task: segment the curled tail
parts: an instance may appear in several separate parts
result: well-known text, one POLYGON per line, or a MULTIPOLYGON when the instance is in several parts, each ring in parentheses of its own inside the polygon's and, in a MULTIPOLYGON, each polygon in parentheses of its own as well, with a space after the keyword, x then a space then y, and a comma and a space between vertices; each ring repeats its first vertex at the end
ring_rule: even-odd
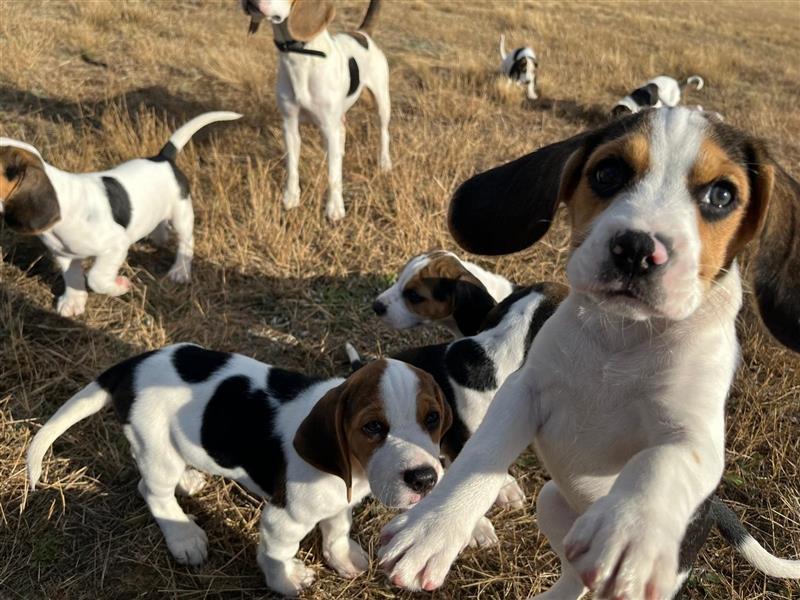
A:
POLYGON ((380 10, 380 0, 370 0, 370 2, 363 20, 358 29, 372 36, 374 29, 376 20, 380 10))
POLYGON ((507 53, 505 47, 505 38, 504 34, 500 34, 500 43, 499 48, 502 61, 503 60, 505 60, 507 56, 507 53))
POLYGON ((237 120, 243 116, 238 113, 226 111, 214 111, 199 115, 183 125, 174 132, 155 158, 174 162, 178 154, 189 141, 199 130, 208 125, 215 122, 237 120))
POLYGON ((692 86, 696 90, 701 90, 704 86, 704 82, 703 78, 697 75, 694 75, 687 78, 684 84, 684 88, 692 86))
POLYGON ((350 366, 352 372, 356 371, 367 364, 367 362, 360 355, 353 345, 346 341, 345 346, 345 351, 347 355, 350 366))
POLYGON ((26 461, 31 490, 35 489, 41 475, 43 458, 52 443, 74 424, 98 412, 111 403, 111 395, 95 381, 70 398, 47 422, 35 435, 28 449, 26 461))
POLYGON ((794 579, 800 579, 800 560, 794 560, 782 559, 773 555, 764 548, 753 538, 733 511, 717 498, 713 498, 711 507, 712 515, 720 533, 746 561, 760 571, 772 577, 794 579))

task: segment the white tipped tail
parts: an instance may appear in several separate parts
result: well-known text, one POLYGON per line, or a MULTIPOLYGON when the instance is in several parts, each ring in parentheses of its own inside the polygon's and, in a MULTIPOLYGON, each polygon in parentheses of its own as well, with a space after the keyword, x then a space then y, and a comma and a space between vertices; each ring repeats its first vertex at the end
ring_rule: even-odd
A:
POLYGON ((500 37, 500 46, 499 46, 501 58, 505 60, 507 56, 507 53, 505 49, 505 39, 504 34, 501 34, 500 37))
POLYGON ((242 115, 238 113, 227 111, 215 111, 202 114, 192 119, 183 125, 172 134, 165 149, 170 143, 174 148, 174 154, 179 153, 182 149, 199 130, 208 125, 215 122, 238 120, 242 115))
POLYGON ((350 365, 352 372, 357 370, 366 364, 358 352, 353 345, 346 341, 345 346, 345 351, 347 355, 350 365))
POLYGON ((35 435, 28 449, 26 461, 31 490, 35 489, 41 475, 43 458, 52 443, 74 424, 100 411, 111 402, 111 396, 96 382, 92 382, 68 400, 47 422, 35 435))
POLYGON ((704 86, 704 81, 701 76, 694 75, 687 78, 685 86, 693 86, 697 90, 701 90, 704 86))

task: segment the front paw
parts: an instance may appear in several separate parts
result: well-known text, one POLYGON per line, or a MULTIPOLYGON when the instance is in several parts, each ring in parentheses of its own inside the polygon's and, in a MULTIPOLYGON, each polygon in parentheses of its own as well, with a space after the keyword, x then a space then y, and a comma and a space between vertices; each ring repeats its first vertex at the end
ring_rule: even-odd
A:
POLYGON ((116 278, 110 281, 99 281, 90 273, 87 279, 88 285, 93 291, 110 296, 118 296, 126 293, 130 290, 131 284, 128 278, 121 276, 116 276, 116 278))
POLYGON ((288 210, 295 208, 299 205, 300 201, 300 192, 299 188, 288 188, 284 190, 282 202, 285 209, 288 210))
POLYGON ((677 584, 678 557, 684 529, 666 521, 656 508, 645 507, 627 499, 608 496, 599 500, 576 521, 564 541, 566 555, 580 575, 584 584, 594 592, 596 598, 612 598, 658 600, 669 598, 677 584))
POLYGON ((381 536, 382 547, 379 553, 381 565, 394 585, 415 591, 422 590, 431 591, 442 585, 453 561, 470 540, 472 531, 463 525, 464 519, 447 511, 430 509, 426 512, 421 504, 410 511, 397 517, 384 527, 381 536))
POLYGON ((481 548, 494 546, 499 543, 499 541, 492 523, 485 515, 479 521, 473 531, 472 536, 468 544, 469 547, 476 547, 481 548))
POLYGON ((323 555, 327 564, 337 572, 340 576, 350 578, 355 577, 365 572, 369 566, 369 557, 359 544, 353 540, 348 538, 344 538, 329 547, 323 549, 323 555))
POLYGON ((264 573, 267 586, 271 589, 285 596, 296 597, 306 588, 312 585, 315 579, 315 572, 298 559, 291 559, 285 562, 277 562, 259 555, 259 562, 264 573))
POLYGON ((326 206, 326 217, 333 222, 339 221, 346 216, 343 200, 339 198, 335 199, 329 200, 326 206))
POLYGON ((392 163, 391 159, 389 155, 381 155, 379 163, 379 167, 382 172, 387 172, 391 171, 392 167, 392 163))
POLYGON ((170 269, 167 275, 168 279, 176 283, 183 284, 189 283, 191 280, 191 267, 182 261, 173 265, 170 269))
POLYGON ((163 529, 169 550, 177 562, 193 566, 197 566, 203 563, 207 557, 207 536, 203 529, 191 521, 180 523, 171 523, 168 529, 163 529))
POLYGON ((72 292, 67 292, 58 298, 56 309, 59 315, 65 317, 73 317, 78 316, 84 313, 86 304, 88 297, 88 293, 84 291, 74 291, 72 292))
POLYGON ((502 508, 515 509, 522 509, 525 505, 525 494, 517 482, 512 476, 508 475, 507 482, 500 491, 495 501, 496 505, 502 508))

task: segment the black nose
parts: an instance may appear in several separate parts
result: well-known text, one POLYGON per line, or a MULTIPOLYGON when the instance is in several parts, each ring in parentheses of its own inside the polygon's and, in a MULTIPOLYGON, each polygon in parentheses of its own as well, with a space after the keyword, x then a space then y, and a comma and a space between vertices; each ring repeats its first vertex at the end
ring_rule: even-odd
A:
POLYGON ((387 311, 386 305, 381 302, 377 300, 373 302, 372 307, 373 311, 379 316, 383 316, 387 311))
POLYGON ((421 494, 426 494, 434 487, 438 479, 438 475, 433 467, 426 466, 405 471, 404 476, 404 480, 408 486, 412 490, 421 494))
POLYGON ((656 249, 654 240, 650 234, 642 231, 629 230, 616 234, 611 240, 609 246, 614 264, 621 273, 632 277, 641 276, 657 266, 653 261, 652 257, 656 249))

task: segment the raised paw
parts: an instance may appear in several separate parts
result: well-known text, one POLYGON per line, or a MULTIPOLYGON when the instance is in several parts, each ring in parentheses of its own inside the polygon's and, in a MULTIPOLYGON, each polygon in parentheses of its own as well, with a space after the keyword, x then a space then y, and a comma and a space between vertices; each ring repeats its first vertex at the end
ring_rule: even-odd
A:
POLYGON ((315 572, 297 559, 293 559, 283 562, 274 561, 259 555, 259 562, 264 573, 267 586, 273 590, 285 596, 296 597, 306 588, 312 585, 315 579, 315 572))
POLYGON ((86 304, 88 297, 88 293, 84 291, 67 292, 58 298, 56 309, 58 314, 64 317, 74 317, 84 313, 86 304))
POLYGON ((564 541, 566 556, 578 572, 584 584, 595 593, 596 598, 661 600, 670 597, 677 584, 678 553, 684 529, 667 523, 656 509, 648 509, 625 499, 608 496, 598 501, 576 521, 564 541))
POLYGON ((525 494, 517 482, 512 476, 508 475, 507 482, 500 491, 495 501, 496 505, 503 508, 514 509, 522 509, 525 505, 525 494))
POLYGON ((355 577, 365 572, 369 566, 369 557, 359 544, 353 540, 348 538, 342 538, 329 547, 323 549, 323 555, 327 564, 337 572, 341 576, 350 578, 355 577))
POLYGON ((191 521, 184 522, 171 522, 167 528, 163 528, 168 548, 177 562, 193 566, 197 566, 203 563, 207 557, 207 536, 203 529, 191 521))
POLYGON ((186 469, 181 477, 176 487, 176 493, 187 496, 193 495, 199 492, 207 483, 206 476, 202 473, 194 469, 186 469))
POLYGON ((482 548, 496 545, 499 541, 491 521, 484 515, 478 522, 473 531, 472 536, 469 542, 469 547, 475 547, 482 548))

